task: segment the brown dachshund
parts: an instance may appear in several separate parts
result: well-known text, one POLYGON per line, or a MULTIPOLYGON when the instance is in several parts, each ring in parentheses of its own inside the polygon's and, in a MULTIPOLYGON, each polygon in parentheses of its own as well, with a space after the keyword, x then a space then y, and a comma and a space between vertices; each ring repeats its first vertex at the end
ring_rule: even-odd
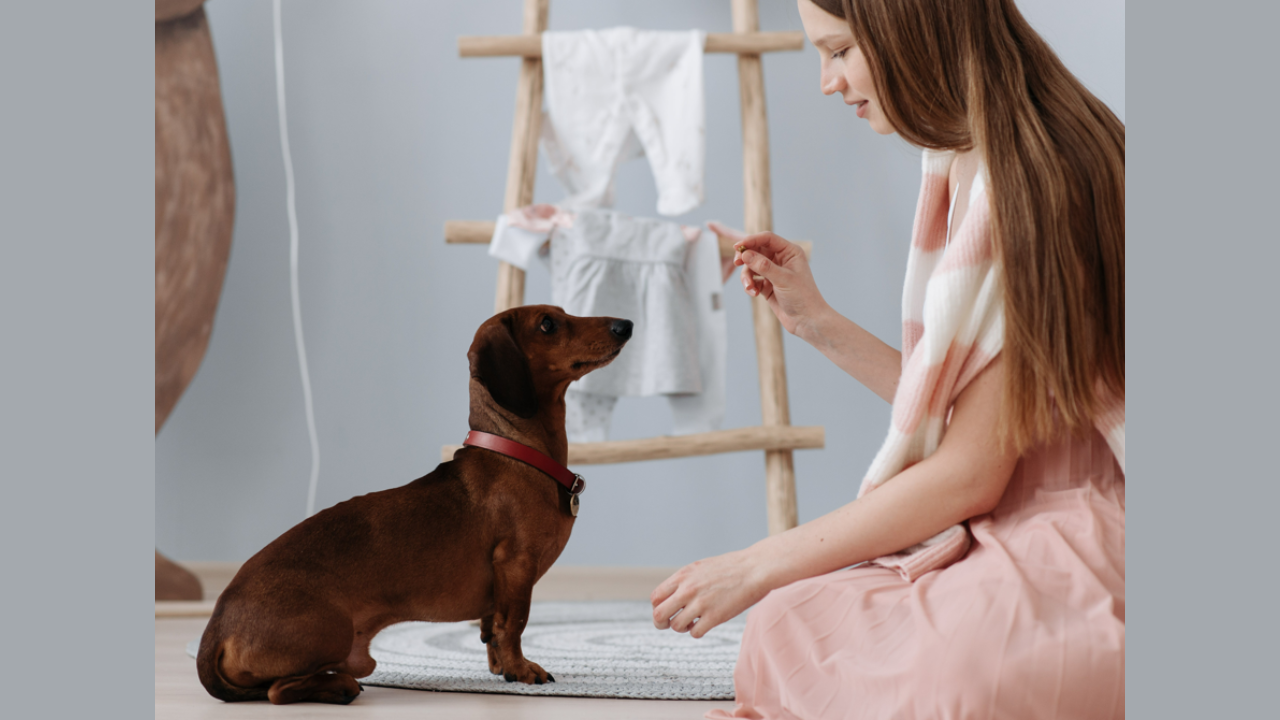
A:
MULTIPOLYGON (((489 669, 511 681, 542 684, 555 678, 522 655, 521 636, 529 614, 532 587, 560 555, 574 524, 568 491, 546 474, 519 460, 482 448, 466 447, 427 475, 404 486, 357 497, 322 511, 292 528, 247 561, 219 598, 201 641, 197 661, 199 678, 210 694, 225 701, 268 700, 275 704, 308 701, 348 704, 362 691, 357 679, 371 674, 377 665, 368 652, 371 639, 384 627, 401 621, 481 621, 481 641, 487 643, 489 669)), ((520 442, 565 465, 567 460, 564 393, 569 383, 614 360, 632 334, 630 320, 574 317, 553 306, 525 306, 496 315, 481 326, 470 349, 470 428, 520 442)))

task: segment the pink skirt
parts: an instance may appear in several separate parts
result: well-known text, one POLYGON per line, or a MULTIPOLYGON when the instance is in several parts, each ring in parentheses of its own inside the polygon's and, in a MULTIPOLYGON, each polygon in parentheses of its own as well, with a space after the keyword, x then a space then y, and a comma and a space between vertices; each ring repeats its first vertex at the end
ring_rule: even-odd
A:
POLYGON ((1037 448, 1021 459, 998 508, 969 521, 975 543, 962 560, 909 583, 892 570, 865 565, 797 582, 774 591, 751 609, 735 674, 737 709, 707 713, 707 718, 957 720, 963 718, 1078 718, 1092 720, 1124 717, 1125 655, 1124 476, 1102 436, 1095 431, 1090 437, 1064 440, 1037 448))

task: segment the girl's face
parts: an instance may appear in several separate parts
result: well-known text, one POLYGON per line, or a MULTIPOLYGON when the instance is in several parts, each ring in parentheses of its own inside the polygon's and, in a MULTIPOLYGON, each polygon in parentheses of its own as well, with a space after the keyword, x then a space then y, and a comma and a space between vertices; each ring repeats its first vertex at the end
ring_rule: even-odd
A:
POLYGON ((818 49, 821 59, 821 90, 825 95, 840 94, 847 105, 855 106, 858 117, 866 119, 873 130, 880 134, 891 134, 896 131, 887 120, 878 102, 873 80, 865 57, 857 45, 847 22, 826 12, 809 0, 798 0, 798 7, 805 31, 810 41, 818 49))

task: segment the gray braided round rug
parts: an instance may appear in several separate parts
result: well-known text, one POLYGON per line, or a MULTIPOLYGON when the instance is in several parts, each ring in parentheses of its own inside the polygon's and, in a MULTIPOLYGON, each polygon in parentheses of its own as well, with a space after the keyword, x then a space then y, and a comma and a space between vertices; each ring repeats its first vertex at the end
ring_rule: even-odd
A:
POLYGON ((734 698, 732 675, 745 625, 745 614, 716 627, 701 639, 653 628, 650 604, 645 602, 534 602, 522 640, 523 655, 551 673, 557 681, 539 686, 507 681, 488 672, 486 648, 479 640, 479 628, 468 623, 400 623, 381 631, 371 643, 371 653, 378 667, 362 684, 425 690, 648 699, 723 700, 734 698))

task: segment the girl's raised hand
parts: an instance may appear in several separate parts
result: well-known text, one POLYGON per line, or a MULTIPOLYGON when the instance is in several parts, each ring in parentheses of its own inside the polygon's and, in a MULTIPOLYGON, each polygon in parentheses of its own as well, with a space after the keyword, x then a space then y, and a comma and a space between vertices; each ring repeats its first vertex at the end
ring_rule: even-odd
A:
POLYGON ((742 237, 734 242, 735 249, 734 264, 743 266, 741 278, 744 289, 749 295, 764 298, 784 328, 789 332, 808 340, 806 329, 828 307, 814 281, 807 257, 801 247, 769 231, 742 237))

